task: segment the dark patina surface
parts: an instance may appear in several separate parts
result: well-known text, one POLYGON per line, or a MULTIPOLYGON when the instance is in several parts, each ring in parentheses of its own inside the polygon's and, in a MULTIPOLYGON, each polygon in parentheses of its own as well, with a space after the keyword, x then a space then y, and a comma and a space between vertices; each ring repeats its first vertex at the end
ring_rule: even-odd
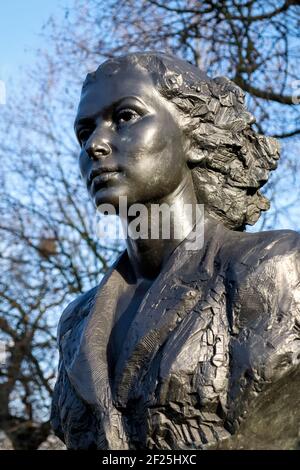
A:
MULTIPOLYGON (((118 196, 126 196, 129 204, 174 203, 178 205, 202 203, 205 207, 204 244, 196 250, 188 249, 186 239, 127 240, 127 248, 102 280, 101 284, 75 300, 63 313, 58 332, 60 355, 59 373, 53 399, 52 424, 56 433, 72 449, 294 449, 299 447, 300 390, 300 236, 295 232, 286 230, 255 233, 244 233, 245 224, 254 224, 263 210, 268 210, 268 200, 258 191, 278 162, 278 146, 274 140, 257 134, 252 129, 254 118, 245 110, 242 91, 226 78, 211 79, 190 64, 161 53, 140 53, 109 61, 88 77, 84 85, 75 126, 81 146, 80 170, 95 205, 110 203, 118 209, 118 196), (105 178, 96 178, 105 173, 114 173, 105 178)), ((186 233, 194 227, 187 224, 186 233)))

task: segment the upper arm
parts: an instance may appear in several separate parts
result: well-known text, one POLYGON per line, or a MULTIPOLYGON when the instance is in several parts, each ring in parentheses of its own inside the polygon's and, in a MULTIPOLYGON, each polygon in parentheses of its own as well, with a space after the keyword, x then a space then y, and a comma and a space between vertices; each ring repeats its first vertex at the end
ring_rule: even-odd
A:
POLYGON ((64 311, 59 321, 57 338, 58 342, 60 355, 57 380, 55 386, 53 394, 51 412, 51 424, 56 435, 65 442, 68 448, 80 448, 93 447, 95 444, 95 438, 94 425, 85 404, 77 394, 69 378, 67 370, 68 362, 72 361, 72 356, 69 341, 69 334, 77 329, 79 324, 86 316, 89 313, 96 289, 96 288, 80 296, 68 305, 64 311), (82 428, 82 433, 77 432, 82 428))
POLYGON ((300 355, 300 235, 292 232, 272 245, 272 249, 260 253, 262 257, 257 257, 255 265, 245 267, 239 279, 237 274, 236 290, 234 295, 233 310, 234 327, 237 341, 233 340, 232 343, 239 353, 234 354, 239 364, 238 356, 243 355, 244 366, 253 370, 258 377, 262 377, 266 380, 279 378, 294 367, 298 367, 300 355))
POLYGON ((65 334, 70 330, 89 313, 97 291, 97 286, 89 291, 79 296, 66 307, 62 314, 58 324, 57 333, 57 340, 59 346, 62 339, 65 334))

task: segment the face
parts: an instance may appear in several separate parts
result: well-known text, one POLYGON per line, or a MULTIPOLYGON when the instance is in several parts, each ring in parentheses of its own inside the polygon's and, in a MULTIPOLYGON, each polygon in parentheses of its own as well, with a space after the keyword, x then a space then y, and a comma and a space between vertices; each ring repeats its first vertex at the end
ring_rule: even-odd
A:
POLYGON ((100 73, 96 81, 88 85, 83 91, 75 123, 75 131, 81 146, 81 151, 79 161, 81 173, 91 197, 96 206, 106 203, 112 204, 118 209, 119 196, 127 196, 128 205, 135 203, 159 202, 179 187, 188 171, 185 155, 185 139, 177 121, 177 111, 174 105, 163 98, 158 92, 148 74, 133 67, 124 69, 124 67, 113 74, 100 73))

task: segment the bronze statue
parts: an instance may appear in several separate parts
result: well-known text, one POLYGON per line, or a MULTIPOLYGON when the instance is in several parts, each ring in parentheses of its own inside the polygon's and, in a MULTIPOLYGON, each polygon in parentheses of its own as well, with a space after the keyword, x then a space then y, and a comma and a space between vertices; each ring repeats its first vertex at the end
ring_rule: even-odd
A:
MULTIPOLYGON (((163 53, 133 53, 105 62, 84 82, 75 128, 81 147, 80 170, 95 206, 110 204, 119 210, 120 196, 127 198, 129 207, 136 203, 174 205, 176 211, 170 225, 175 225, 184 204, 204 204, 204 243, 198 249, 190 250, 184 235, 180 238, 127 238, 127 248, 97 286, 71 303, 61 317, 58 333, 60 356, 59 374, 53 398, 52 423, 56 434, 72 449, 293 449, 299 447, 300 401, 300 259, 300 238, 297 232, 286 230, 245 234, 245 226, 256 222, 261 212, 269 209, 268 201, 259 191, 277 165, 279 150, 275 140, 258 134, 251 128, 255 118, 245 109, 243 93, 235 84, 223 77, 212 79, 193 65, 163 53)), ((180 218, 184 234, 193 230, 195 221, 180 218)))

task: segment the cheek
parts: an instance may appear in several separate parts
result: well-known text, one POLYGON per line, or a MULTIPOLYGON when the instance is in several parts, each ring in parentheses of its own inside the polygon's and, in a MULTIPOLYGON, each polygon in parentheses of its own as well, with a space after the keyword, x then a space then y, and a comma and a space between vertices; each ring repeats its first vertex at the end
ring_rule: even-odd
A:
MULTIPOLYGON (((132 145, 128 145, 126 152, 127 171, 131 184, 138 192, 142 190, 142 198, 162 197, 174 190, 182 180, 186 166, 182 147, 181 132, 178 128, 167 126, 167 130, 164 125, 165 121, 159 126, 145 126, 142 130, 140 126, 136 126, 134 134, 131 135, 131 141, 132 145)), ((141 195, 138 195, 138 199, 141 199, 141 195)))
POLYGON ((89 168, 90 162, 89 164, 89 159, 86 153, 87 152, 81 151, 79 157, 79 162, 78 160, 80 172, 82 176, 83 179, 86 180, 89 168))
POLYGON ((133 161, 136 165, 153 168, 157 170, 162 167, 172 165, 172 167, 177 166, 181 160, 183 155, 181 135, 181 131, 169 117, 159 120, 152 118, 144 119, 140 124, 135 126, 133 130, 124 142, 126 149, 127 159, 133 161))
POLYGON ((162 131, 160 126, 150 118, 145 118, 142 122, 134 126, 129 134, 123 141, 127 148, 127 152, 129 157, 131 156, 135 158, 146 158, 157 154, 165 148, 167 144, 167 140, 165 135, 162 131))

